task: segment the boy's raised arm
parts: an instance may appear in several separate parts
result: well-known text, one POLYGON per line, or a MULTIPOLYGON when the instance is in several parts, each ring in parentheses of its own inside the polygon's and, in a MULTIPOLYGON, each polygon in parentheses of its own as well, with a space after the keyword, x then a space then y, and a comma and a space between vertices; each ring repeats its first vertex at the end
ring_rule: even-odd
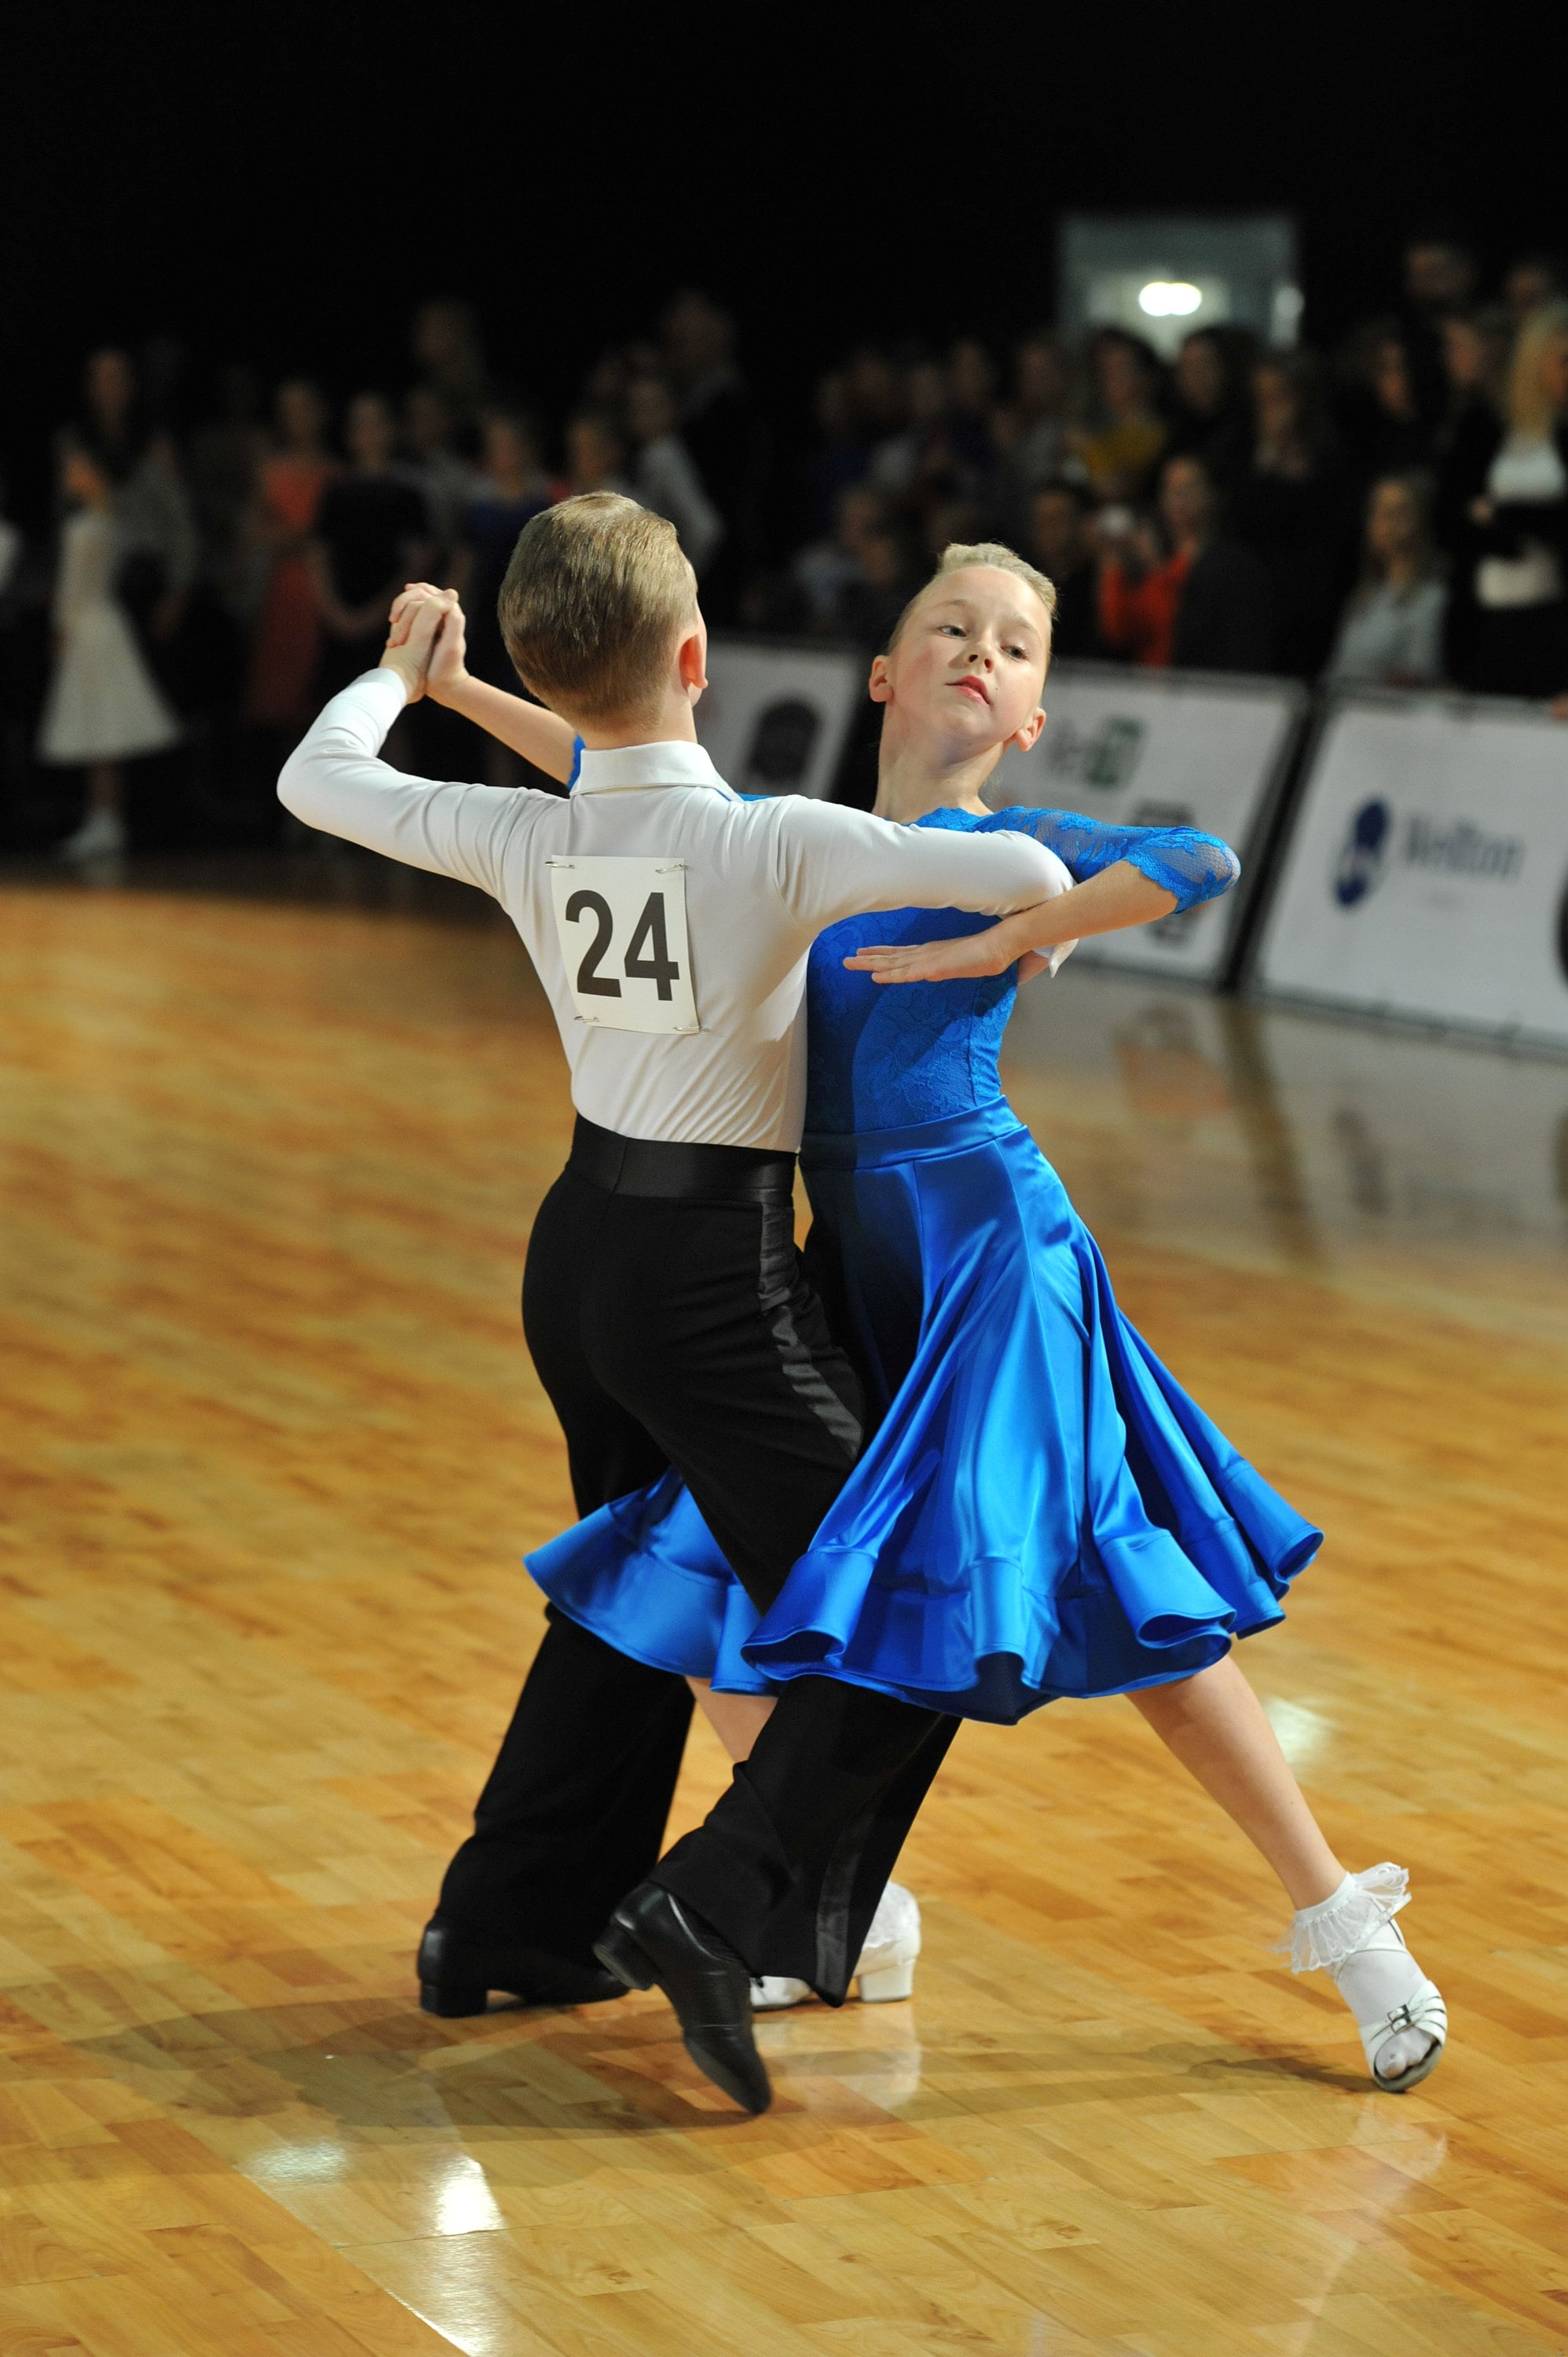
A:
POLYGON ((456 877, 501 899, 507 852, 533 808, 556 806, 554 796, 412 777, 380 759, 381 746, 403 709, 424 694, 427 667, 446 610, 433 601, 421 608, 405 635, 384 649, 381 663, 332 697, 287 761, 279 779, 278 798, 303 823, 412 866, 456 877))
POLYGON ((403 643, 422 607, 438 601, 444 613, 425 678, 425 690, 434 701, 463 715, 545 774, 565 784, 572 779, 576 737, 570 725, 545 708, 474 678, 466 669, 466 626, 461 606, 453 593, 420 582, 409 585, 392 606, 388 647, 403 643))

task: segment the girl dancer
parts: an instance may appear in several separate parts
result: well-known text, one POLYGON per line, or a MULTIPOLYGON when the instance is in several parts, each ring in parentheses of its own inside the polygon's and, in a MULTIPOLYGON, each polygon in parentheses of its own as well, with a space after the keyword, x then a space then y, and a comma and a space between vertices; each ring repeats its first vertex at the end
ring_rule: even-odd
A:
MULTIPOLYGON (((555 1606, 633 1657, 690 1675, 733 1758, 743 1758, 767 1712, 768 1682, 822 1672, 959 1715, 1010 1723, 1056 1696, 1124 1693, 1273 1867, 1296 1910, 1287 1943, 1294 1970, 1326 1968, 1352 2009, 1375 2083, 1401 2093, 1435 2067, 1446 2033, 1444 2006, 1391 1919, 1406 1902, 1406 1873, 1389 1864, 1349 1875, 1318 1828, 1230 1645, 1282 1619, 1281 1599, 1322 1538, 1275 1495, 1177 1385, 1118 1310, 1101 1258, 1058 1179, 1000 1092, 996 1056, 1017 985, 1080 936, 1155 918, 1227 889, 1238 869, 1226 846, 1187 829, 1113 829, 1060 812, 986 809, 979 791, 1005 748, 1036 741, 1055 591, 1007 548, 950 547, 872 667, 871 695, 885 705, 877 813, 898 823, 1032 832, 1077 879, 1055 902, 1001 922, 918 910, 853 920, 821 936, 811 956, 808 1128, 800 1159, 816 1218, 809 1251, 823 1297, 859 1352, 881 1424, 814 1542, 759 1623, 674 1475, 602 1510, 529 1558, 555 1606)), ((431 690, 564 779, 571 759, 561 722, 465 679, 454 646, 432 665, 431 690)), ((862 1970, 875 1982, 879 1932, 908 1960, 892 1923, 875 1926, 862 1970)))

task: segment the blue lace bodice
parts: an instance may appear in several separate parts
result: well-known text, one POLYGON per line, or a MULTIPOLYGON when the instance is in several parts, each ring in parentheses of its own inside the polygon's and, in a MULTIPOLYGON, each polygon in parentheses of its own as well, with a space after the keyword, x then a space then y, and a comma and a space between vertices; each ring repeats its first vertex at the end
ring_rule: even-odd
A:
MULTIPOLYGON (((942 983, 878 985, 867 974, 846 971, 842 960, 862 946, 956 937, 983 930, 993 919, 955 909, 913 909, 857 916, 826 930, 812 946, 808 976, 808 1132, 843 1134, 909 1125, 973 1109, 1001 1095, 997 1058, 1016 991, 1015 973, 942 983)), ((1064 811, 1011 808, 983 816, 952 810, 933 811, 917 823, 924 827, 1029 833, 1060 857, 1079 883, 1125 859, 1175 896, 1181 909, 1222 894, 1240 872, 1235 855, 1219 840, 1192 829, 1114 827, 1064 811)))

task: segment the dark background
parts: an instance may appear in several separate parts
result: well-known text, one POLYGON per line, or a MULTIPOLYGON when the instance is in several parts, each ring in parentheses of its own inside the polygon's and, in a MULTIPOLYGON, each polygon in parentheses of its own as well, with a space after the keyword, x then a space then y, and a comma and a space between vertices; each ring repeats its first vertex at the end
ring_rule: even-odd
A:
POLYGON ((1302 225, 1307 339, 1321 343, 1397 294, 1399 243, 1414 224, 1441 220, 1476 239, 1487 278, 1519 246, 1565 242, 1562 86, 1549 9, 1025 8, 660 12, 318 5, 91 7, 58 2, 46 16, 15 14, 5 38, 6 188, 0 259, 6 357, 0 377, 0 447, 13 454, 19 505, 38 510, 49 427, 72 406, 85 350, 172 330, 205 360, 319 371, 340 393, 367 380, 404 381, 408 316, 418 298, 446 292, 475 297, 498 371, 553 413, 568 399, 600 344, 641 330, 676 285, 704 285, 738 315, 746 372, 785 409, 803 407, 812 376, 854 338, 978 332, 995 344, 1052 314, 1056 215, 1067 209, 1287 209, 1302 225))

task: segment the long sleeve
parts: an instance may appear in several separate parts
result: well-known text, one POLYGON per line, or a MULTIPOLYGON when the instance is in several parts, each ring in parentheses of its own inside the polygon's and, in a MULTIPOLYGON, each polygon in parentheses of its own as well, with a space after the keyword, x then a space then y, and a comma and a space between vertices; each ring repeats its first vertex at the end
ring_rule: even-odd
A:
POLYGON ((1066 811, 1051 809, 1010 809, 997 815, 1008 829, 1027 829, 1041 845, 1057 854, 1079 884, 1121 861, 1127 861, 1164 889, 1173 893, 1181 910, 1221 895, 1234 885, 1241 870, 1236 854, 1219 839, 1188 827, 1118 827, 1066 811))
POLYGON ((826 804, 793 798, 779 805, 773 882, 800 925, 814 933, 846 917, 865 911, 918 907, 955 908, 999 916, 1053 897, 1063 888, 1059 871, 1026 835, 919 830, 826 804))
POLYGON ((279 798, 289 811, 306 823, 409 865, 453 877, 500 899, 506 853, 532 804, 553 805, 558 798, 533 790, 510 792, 474 784, 435 782, 407 775, 376 757, 405 700, 403 682, 392 670, 377 669, 362 675, 331 699, 285 766, 278 785, 279 798))

